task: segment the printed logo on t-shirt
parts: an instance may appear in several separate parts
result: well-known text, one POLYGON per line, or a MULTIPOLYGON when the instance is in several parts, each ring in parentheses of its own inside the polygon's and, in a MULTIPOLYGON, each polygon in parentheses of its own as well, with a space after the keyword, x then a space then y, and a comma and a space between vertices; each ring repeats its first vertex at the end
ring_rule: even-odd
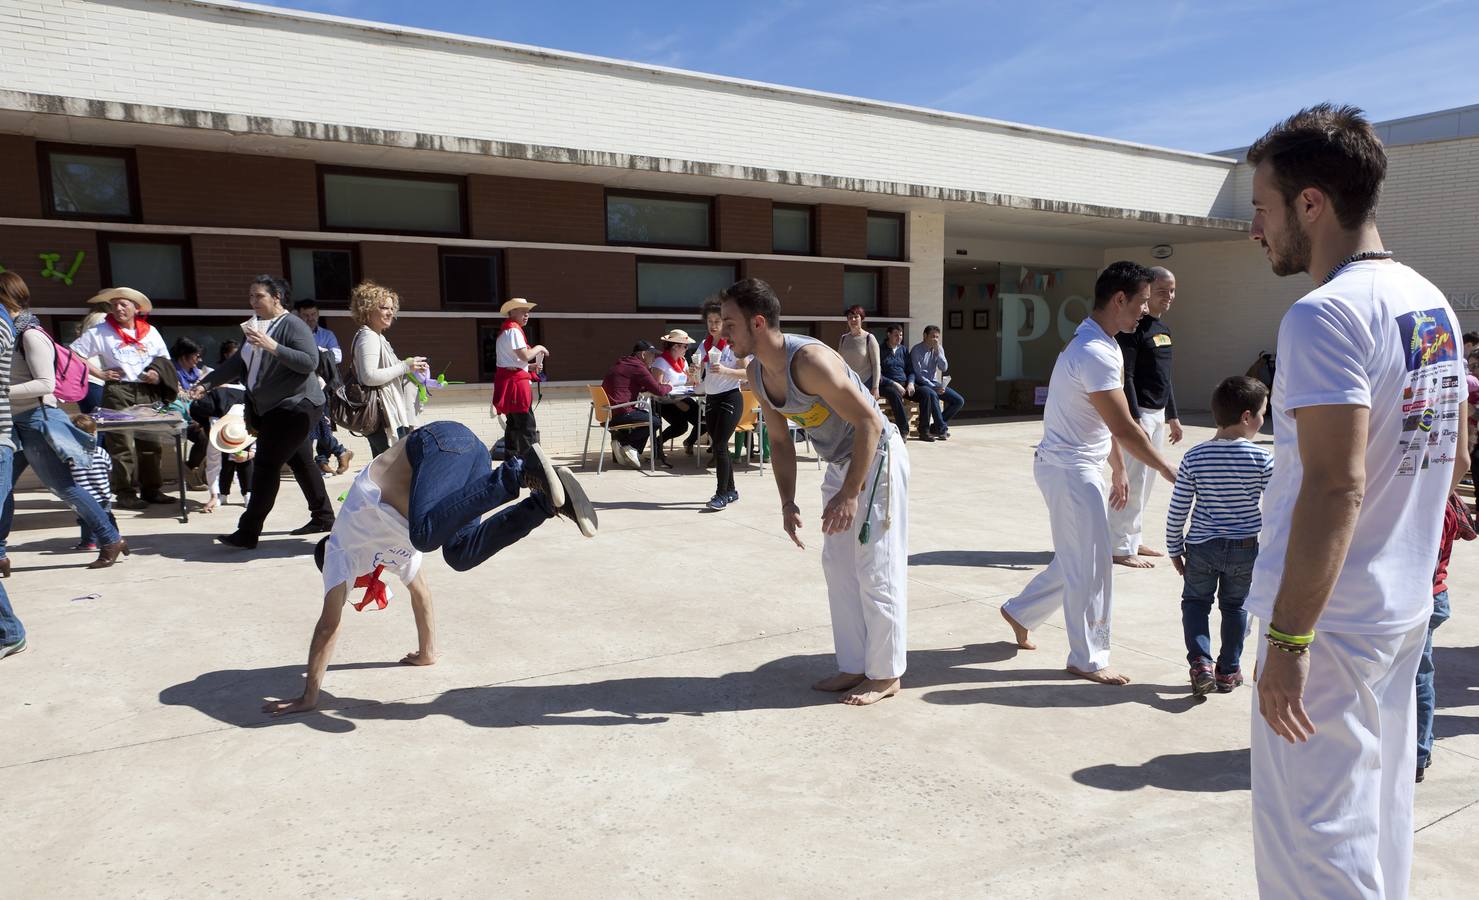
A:
POLYGON ((801 428, 817 428, 830 418, 831 412, 826 406, 820 403, 814 403, 810 408, 802 412, 793 414, 785 414, 787 418, 801 428))
POLYGON ((1454 330, 1446 309, 1439 308, 1406 313, 1397 317, 1405 365, 1408 375, 1401 402, 1403 455, 1397 467, 1397 475, 1409 477, 1429 468, 1431 462, 1451 463, 1450 446, 1456 450, 1458 436, 1453 430, 1434 427, 1443 421, 1451 421, 1457 417, 1456 412, 1439 408, 1457 401, 1453 391, 1458 376, 1446 373, 1438 367, 1458 361, 1458 356, 1454 330))
POLYGON ((388 570, 395 570, 399 572, 404 572, 411 562, 413 551, 406 548, 397 547, 377 551, 372 561, 372 566, 382 566, 388 570))
POLYGON ((1439 308, 1430 310, 1407 313, 1396 318, 1404 340, 1406 367, 1409 373, 1437 363, 1457 360, 1457 347, 1446 310, 1439 308))

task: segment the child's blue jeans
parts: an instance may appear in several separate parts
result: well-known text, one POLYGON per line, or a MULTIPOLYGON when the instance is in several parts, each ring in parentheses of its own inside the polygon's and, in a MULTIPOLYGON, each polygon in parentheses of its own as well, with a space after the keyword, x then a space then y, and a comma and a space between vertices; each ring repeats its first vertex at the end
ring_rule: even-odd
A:
POLYGON ((1248 614, 1244 608, 1258 551, 1257 538, 1235 539, 1217 539, 1187 545, 1184 561, 1185 574, 1181 608, 1188 662, 1193 665, 1201 661, 1211 661, 1213 657, 1210 641, 1210 611, 1215 598, 1221 615, 1221 645, 1216 660, 1217 671, 1226 675, 1239 671, 1241 654, 1248 625, 1248 614))

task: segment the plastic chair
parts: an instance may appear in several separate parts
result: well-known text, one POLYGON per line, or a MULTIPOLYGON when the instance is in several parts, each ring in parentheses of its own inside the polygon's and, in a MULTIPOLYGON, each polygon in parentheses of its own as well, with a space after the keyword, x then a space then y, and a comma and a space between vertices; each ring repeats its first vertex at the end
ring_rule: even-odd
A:
MULTIPOLYGON (((742 391, 742 415, 735 434, 746 434, 745 447, 747 464, 751 453, 751 438, 763 430, 764 426, 757 396, 753 391, 746 389, 742 391)), ((817 469, 821 468, 820 458, 816 454, 805 431, 788 421, 789 436, 794 441, 798 433, 812 455, 817 469)), ((758 454, 760 460, 758 468, 760 474, 764 474, 764 455, 763 444, 758 454)))
POLYGON ((590 433, 592 429, 600 429, 602 436, 598 456, 597 475, 603 471, 605 453, 608 435, 614 440, 613 432, 652 428, 649 421, 612 425, 610 421, 614 411, 638 406, 643 401, 635 400, 613 406, 609 402, 608 396, 602 385, 588 385, 591 401, 590 414, 582 457, 582 469, 588 469, 588 457, 590 433))

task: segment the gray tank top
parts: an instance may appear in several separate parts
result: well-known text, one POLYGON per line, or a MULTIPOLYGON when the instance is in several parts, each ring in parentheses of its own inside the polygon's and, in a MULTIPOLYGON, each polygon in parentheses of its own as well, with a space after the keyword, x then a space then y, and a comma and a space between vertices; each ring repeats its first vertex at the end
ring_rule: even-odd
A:
MULTIPOLYGON (((784 404, 775 409, 798 427, 804 429, 813 447, 822 460, 832 463, 847 462, 850 458, 855 432, 853 425, 837 413, 819 397, 801 392, 790 375, 795 353, 809 345, 816 345, 836 354, 821 341, 805 336, 786 334, 783 339, 786 355, 786 395, 784 404)), ((888 423, 872 399, 871 394, 851 368, 844 364, 843 368, 852 384, 867 398, 884 426, 880 444, 887 440, 888 423)), ((764 394, 764 368, 757 356, 755 361, 761 377, 760 390, 764 394)), ((770 400, 767 392, 766 403, 770 400)))

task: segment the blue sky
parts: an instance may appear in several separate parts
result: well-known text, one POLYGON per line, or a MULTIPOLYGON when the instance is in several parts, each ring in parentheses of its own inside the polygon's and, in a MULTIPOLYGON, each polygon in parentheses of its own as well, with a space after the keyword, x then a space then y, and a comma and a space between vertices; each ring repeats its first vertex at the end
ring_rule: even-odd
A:
POLYGON ((1327 99, 1360 105, 1375 119, 1388 119, 1479 102, 1479 0, 1409 0, 1405 2, 1264 0, 1078 2, 1074 0, 914 0, 910 2, 768 0, 734 3, 442 0, 274 0, 273 5, 422 27, 947 110, 1191 150, 1211 151, 1247 145, 1278 119, 1304 105, 1327 99))

